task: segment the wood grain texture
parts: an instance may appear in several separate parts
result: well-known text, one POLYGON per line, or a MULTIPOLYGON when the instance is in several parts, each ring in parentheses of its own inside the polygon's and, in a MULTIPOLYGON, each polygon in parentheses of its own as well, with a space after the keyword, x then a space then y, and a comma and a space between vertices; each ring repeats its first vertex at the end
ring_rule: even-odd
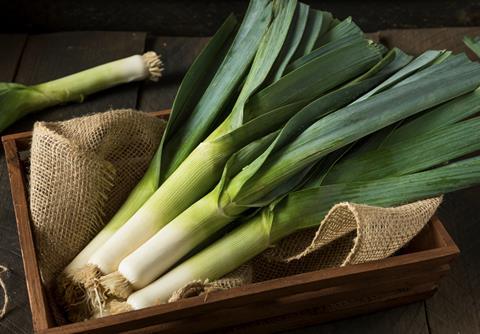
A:
MULTIPOLYGON (((0 321, 0 333, 29 333, 31 326, 31 318, 25 282, 25 276, 22 263, 22 258, 20 250, 14 213, 11 197, 6 163, 3 148, 0 148, 0 257, 0 263, 10 269, 2 276, 9 290, 10 300, 7 317, 2 321, 0 321)), ((0 37, 0 81, 8 82, 13 80, 26 39, 26 35, 2 35, 0 37)), ((0 303, 3 303, 3 296, 0 296, 0 303)))
POLYGON ((439 210, 440 217, 445 220, 447 228, 462 250, 459 260, 452 265, 452 272, 441 282, 439 292, 426 302, 427 315, 432 334, 441 334, 456 333, 469 334, 480 333, 480 237, 480 216, 478 211, 480 200, 480 186, 470 189, 448 194, 439 210))
POLYGON ((449 270, 449 266, 442 266, 437 269, 417 275, 406 275, 393 280, 387 280, 377 281, 375 285, 368 281, 329 288, 285 297, 259 303, 252 304, 247 307, 225 308, 176 321, 143 328, 138 333, 149 333, 153 332, 181 334, 200 333, 215 330, 219 332, 228 332, 245 331, 244 327, 248 328, 268 323, 272 324, 282 317, 296 317, 300 315, 315 313, 321 317, 328 315, 329 319, 337 319, 345 317, 347 312, 350 312, 360 304, 364 305, 375 300, 385 300, 384 297, 407 292, 411 287, 416 287, 436 281, 449 270))
MULTIPOLYGON (((352 318, 336 322, 330 324, 331 328, 320 326, 304 327, 320 322, 327 322, 336 319, 331 313, 327 312, 322 308, 318 309, 315 308, 303 313, 296 314, 292 316, 277 318, 261 323, 255 323, 250 326, 230 332, 233 334, 270 333, 279 333, 283 330, 297 328, 297 330, 288 332, 284 331, 282 333, 345 333, 353 334, 372 333, 411 333, 403 331, 396 331, 390 323, 389 315, 385 321, 372 321, 368 318, 373 318, 380 313, 374 313, 364 317, 352 318), (355 319, 368 319, 368 322, 355 324, 364 327, 348 326, 351 321, 355 323, 355 319)), ((363 304, 361 303, 352 307, 344 312, 344 317, 351 317, 360 314, 365 314, 387 309, 387 311, 381 312, 388 314, 399 311, 404 312, 412 307, 410 306, 404 306, 398 309, 388 310, 393 307, 420 301, 430 297, 436 292, 435 288, 429 284, 413 288, 406 292, 400 292, 396 295, 391 296, 387 296, 375 301, 370 300, 363 304)), ((407 320, 403 315, 403 320, 407 320)), ((402 324, 402 328, 406 324, 402 324)))
POLYGON ((34 245, 33 233, 30 224, 23 224, 22 221, 29 221, 29 214, 25 179, 26 181, 25 172, 22 168, 16 144, 14 141, 4 142, 5 158, 7 162, 11 191, 14 207, 20 244, 20 248, 24 265, 25 277, 29 299, 31 314, 33 328, 42 329, 46 329, 52 325, 51 317, 43 291, 36 253, 34 245))
POLYGON ((380 32, 380 41, 389 47, 395 46, 410 54, 417 55, 429 49, 448 49, 455 53, 466 52, 473 60, 478 58, 463 44, 463 38, 465 35, 474 36, 480 35, 480 27, 458 27, 456 28, 437 28, 415 29, 408 29, 388 30, 380 32))
MULTIPOLYGON (((14 82, 26 84, 34 84, 62 77, 101 64, 136 54, 142 54, 144 50, 146 34, 133 32, 71 32, 42 35, 33 35, 29 36, 14 82)), ((47 121, 63 120, 96 112, 119 108, 136 108, 136 103, 139 83, 131 83, 101 92, 88 97, 80 104, 74 103, 55 107, 27 116, 7 129, 3 134, 30 130, 34 122, 38 120, 47 121)))
POLYGON ((1 49, 0 58, 0 82, 9 82, 13 80, 24 46, 27 36, 24 34, 0 34, 0 51, 1 49))
POLYGON ((428 328, 425 317, 423 302, 417 302, 417 303, 386 311, 382 311, 369 315, 365 315, 349 319, 348 321, 337 321, 323 325, 294 330, 286 333, 293 334, 311 334, 315 333, 334 334, 352 333, 359 334, 382 333, 397 334, 402 334, 406 333, 413 334, 429 334, 428 328))

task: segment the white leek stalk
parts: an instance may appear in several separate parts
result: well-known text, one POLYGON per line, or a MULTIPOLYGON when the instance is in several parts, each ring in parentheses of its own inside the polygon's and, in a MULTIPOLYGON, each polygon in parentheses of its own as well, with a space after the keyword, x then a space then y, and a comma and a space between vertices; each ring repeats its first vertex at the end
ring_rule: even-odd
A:
POLYGON ((120 308, 112 311, 116 313, 133 309, 135 310, 167 302, 174 292, 187 284, 198 280, 202 282, 217 279, 232 271, 266 249, 272 244, 269 236, 271 228, 270 221, 262 218, 262 214, 260 214, 250 220, 207 248, 176 267, 149 285, 135 292, 129 296, 126 303, 117 304, 120 308))
MULTIPOLYGON (((185 219, 183 214, 176 218, 140 247, 130 256, 125 257, 120 264, 118 270, 101 278, 102 284, 109 293, 121 297, 126 297, 134 289, 139 289, 155 279, 159 272, 147 269, 152 268, 164 272, 177 260, 207 236, 217 230, 223 225, 229 222, 231 218, 222 214, 221 210, 217 211, 215 204, 217 200, 214 194, 211 194, 191 206, 188 210, 195 219, 185 219), (170 258, 158 261, 146 254, 162 254, 169 249, 170 258), (199 231, 194 241, 191 236, 181 233, 181 231, 199 231), (132 264, 137 269, 130 271, 129 269, 132 264), (205 217, 205 222, 200 217, 205 217), (150 258, 153 262, 149 262, 150 258)), ((350 84, 316 100, 314 107, 318 110, 317 115, 325 114, 341 106, 345 105, 390 73, 395 66, 388 68, 384 66, 390 62, 383 60, 372 71, 355 80, 350 84)), ((178 178, 188 176, 186 186, 197 190, 199 182, 198 177, 212 186, 214 181, 220 178, 221 165, 217 164, 213 170, 206 169, 210 164, 204 163, 202 168, 197 167, 180 172, 178 178), (196 171, 195 175, 190 175, 191 171, 196 171), (210 177, 215 174, 215 178, 210 177)), ((162 219, 163 210, 172 210, 168 206, 158 199, 157 195, 165 195, 159 189, 137 213, 146 212, 151 215, 151 220, 155 217, 162 219)), ((263 118, 267 119, 272 118, 267 122, 271 126, 282 119, 284 112, 290 113, 288 106, 286 108, 278 109, 266 114, 263 118)), ((223 130, 221 125, 212 135, 212 141, 207 140, 199 146, 185 162, 196 156, 197 150, 222 141, 215 139, 215 134, 223 130)), ((250 137, 259 131, 264 131, 269 128, 260 122, 251 121, 255 126, 248 132, 250 137)), ((225 158, 231 155, 236 147, 227 141, 228 145, 222 145, 223 152, 219 153, 219 157, 224 156, 225 158)), ((244 159, 237 159, 237 170, 246 164, 244 159)), ((245 139, 237 136, 236 145, 240 143, 245 139)), ((251 129, 248 122, 241 130, 251 129)), ((146 218, 142 217, 137 223, 143 220, 145 225, 146 218)), ((134 233, 140 229, 140 225, 137 226, 134 233)), ((203 153, 202 157, 209 156, 203 153)), ((391 62, 392 57, 388 56, 391 62)), ((399 65, 403 65, 402 60, 399 65)))
POLYGON ((32 112, 60 104, 74 101, 82 102, 86 96, 117 85, 134 81, 149 79, 156 81, 161 76, 162 64, 159 56, 153 52, 148 52, 143 55, 136 55, 91 68, 56 80, 31 86, 14 83, 0 83, 0 132, 20 118, 32 112))

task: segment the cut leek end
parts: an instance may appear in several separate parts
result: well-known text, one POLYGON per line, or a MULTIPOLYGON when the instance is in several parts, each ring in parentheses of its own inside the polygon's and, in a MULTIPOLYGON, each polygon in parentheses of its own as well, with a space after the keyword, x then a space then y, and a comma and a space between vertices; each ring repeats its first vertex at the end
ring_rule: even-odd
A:
POLYGON ((100 278, 100 282, 106 294, 114 297, 126 299, 133 291, 133 288, 131 284, 119 271, 115 271, 100 278))
MULTIPOLYGON (((107 298, 102 286, 99 282, 99 280, 102 275, 101 270, 96 265, 88 264, 83 267, 72 274, 71 279, 74 285, 74 287, 78 285, 83 295, 79 295, 79 298, 72 304, 75 306, 72 310, 68 310, 69 317, 76 318, 80 317, 84 319, 87 319, 92 316, 94 311, 100 311, 100 313, 104 310, 107 298)), ((68 297, 65 293, 63 297, 66 302, 68 297)))
POLYGON ((58 278, 55 292, 55 296, 58 303, 66 311, 69 320, 74 322, 86 320, 91 317, 95 310, 102 309, 105 302, 105 295, 102 291, 98 283, 101 273, 97 267, 92 265, 88 265, 73 272, 64 271, 58 278))
POLYGON ((68 315, 68 319, 73 322, 82 321, 88 318, 92 311, 88 302, 86 302, 86 292, 82 284, 76 281, 74 276, 71 275, 63 271, 57 279, 57 285, 54 293, 57 302, 65 311, 68 315))
POLYGON ((153 81, 158 81, 161 76, 162 76, 162 72, 164 71, 163 63, 161 59, 161 56, 156 53, 152 51, 150 51, 145 53, 142 57, 149 74, 149 79, 153 81))

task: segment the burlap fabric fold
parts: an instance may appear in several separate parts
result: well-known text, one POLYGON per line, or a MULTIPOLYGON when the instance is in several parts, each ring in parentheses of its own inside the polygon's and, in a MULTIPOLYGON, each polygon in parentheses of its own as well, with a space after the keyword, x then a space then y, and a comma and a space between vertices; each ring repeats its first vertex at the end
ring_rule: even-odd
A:
POLYGON ((391 208, 386 208, 350 203, 339 203, 332 208, 317 228, 308 229, 291 235, 253 259, 243 266, 219 280, 211 282, 194 281, 175 292, 170 299, 170 302, 193 296, 205 294, 212 291, 228 289, 252 283, 332 267, 336 267, 382 259, 390 256, 402 248, 416 235, 424 228, 442 201, 442 197, 438 197, 391 208))
POLYGON ((116 110, 61 122, 39 122, 35 124, 32 139, 30 169, 30 206, 35 238, 42 278, 47 285, 88 243, 97 234, 126 198, 131 190, 143 175, 159 143, 165 124, 162 120, 141 112, 130 110, 116 110))

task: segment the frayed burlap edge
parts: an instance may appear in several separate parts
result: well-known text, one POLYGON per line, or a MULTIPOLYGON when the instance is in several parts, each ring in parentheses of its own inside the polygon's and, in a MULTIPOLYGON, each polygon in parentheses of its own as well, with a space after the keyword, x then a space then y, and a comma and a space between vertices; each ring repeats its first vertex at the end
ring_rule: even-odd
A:
POLYGON ((186 284, 185 286, 173 292, 172 296, 168 299, 168 303, 191 297, 203 295, 207 298, 209 293, 216 291, 220 291, 242 286, 243 285, 251 282, 253 277, 252 266, 247 263, 238 268, 220 279, 211 282, 208 280, 195 280, 186 284))

